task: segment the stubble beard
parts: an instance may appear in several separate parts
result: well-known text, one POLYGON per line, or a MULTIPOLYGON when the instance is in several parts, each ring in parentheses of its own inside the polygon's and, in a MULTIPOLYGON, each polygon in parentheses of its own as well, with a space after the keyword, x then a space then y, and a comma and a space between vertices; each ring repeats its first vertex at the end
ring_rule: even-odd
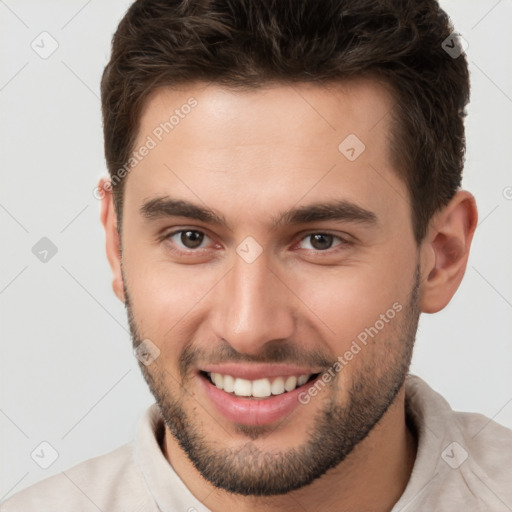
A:
MULTIPOLYGON (((377 338, 376 343, 388 343, 394 352, 391 360, 365 360, 343 403, 337 403, 335 393, 326 388, 321 393, 331 393, 314 420, 309 439, 300 446, 278 453, 265 452, 252 441, 247 441, 236 450, 218 447, 219 443, 202 432, 193 418, 187 412, 187 396, 186 385, 195 356, 186 350, 180 354, 179 363, 182 381, 154 363, 149 366, 139 363, 143 375, 156 401, 165 424, 200 474, 215 486, 232 493, 247 496, 271 496, 284 494, 308 485, 344 460, 371 431, 392 404, 403 385, 409 369, 420 312, 419 297, 420 275, 418 266, 415 278, 399 327, 394 329, 394 339, 377 338), (180 395, 171 388, 184 388, 180 395)), ((252 426, 237 424, 236 431, 253 440, 269 434, 280 426, 252 426)), ((134 317, 128 291, 125 286, 126 305, 133 344, 136 348, 144 338, 139 333, 134 317)), ((279 354, 279 362, 286 360, 286 350, 276 347, 275 355, 279 354)), ((189 399, 189 410, 192 401, 196 407, 200 405, 193 399, 189 399)), ((339 379, 334 378, 331 383, 335 385, 339 379)), ((366 352, 373 347, 365 347, 366 352)), ((397 316, 392 322, 399 321, 397 316)))

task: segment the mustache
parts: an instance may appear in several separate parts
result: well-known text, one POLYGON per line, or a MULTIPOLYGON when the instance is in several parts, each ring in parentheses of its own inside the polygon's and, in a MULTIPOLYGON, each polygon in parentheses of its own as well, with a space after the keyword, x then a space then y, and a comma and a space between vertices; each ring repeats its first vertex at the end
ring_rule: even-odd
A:
POLYGON ((191 368, 195 368, 208 364, 237 363, 285 363, 300 366, 313 366, 327 369, 331 367, 336 358, 331 358, 323 352, 318 350, 312 350, 306 351, 296 344, 286 341, 276 341, 265 344, 260 353, 256 355, 237 352, 228 342, 225 342, 214 350, 205 350, 197 347, 192 344, 186 346, 180 355, 178 362, 179 371, 183 380, 189 373, 191 368))

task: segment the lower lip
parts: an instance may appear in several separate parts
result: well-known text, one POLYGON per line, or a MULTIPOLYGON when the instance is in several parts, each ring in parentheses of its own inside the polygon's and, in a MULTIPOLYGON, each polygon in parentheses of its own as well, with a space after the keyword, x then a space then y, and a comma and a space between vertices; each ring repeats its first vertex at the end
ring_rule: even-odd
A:
POLYGON ((285 417, 297 408, 301 404, 298 399, 299 394, 315 382, 315 379, 293 390, 279 395, 272 395, 267 398, 250 398, 238 397, 219 389, 204 375, 200 374, 199 376, 205 391, 219 412, 229 420, 236 423, 247 425, 265 425, 279 420, 285 417))

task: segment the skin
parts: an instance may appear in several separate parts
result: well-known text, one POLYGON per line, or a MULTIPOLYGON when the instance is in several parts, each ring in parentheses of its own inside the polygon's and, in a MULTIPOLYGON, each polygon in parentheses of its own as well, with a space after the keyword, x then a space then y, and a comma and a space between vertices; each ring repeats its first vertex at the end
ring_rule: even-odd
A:
MULTIPOLYGON (((126 304, 128 292, 132 325, 140 339, 150 338, 160 351, 159 357, 143 371, 154 384, 154 394, 174 396, 209 446, 240 451, 250 446, 271 456, 302 447, 309 441, 316 418, 335 403, 342 410, 348 405, 348 390, 375 383, 374 373, 387 383, 399 374, 398 363, 408 364, 414 335, 401 339, 416 277, 420 278, 416 308, 409 309, 409 321, 414 323, 420 311, 432 314, 444 308, 460 285, 478 216, 473 195, 459 190, 447 206, 435 214, 420 246, 414 240, 408 190, 392 166, 387 144, 389 113, 394 101, 382 85, 370 80, 356 80, 324 87, 309 84, 277 85, 254 91, 237 92, 211 84, 191 84, 184 90, 159 89, 152 94, 142 114, 136 148, 142 145, 153 130, 192 95, 199 103, 127 176, 122 221, 122 256, 113 199, 104 179, 98 183, 103 192, 101 219, 106 232, 106 251, 112 269, 114 293, 126 304), (339 374, 323 391, 271 428, 241 428, 220 415, 209 401, 192 371, 180 375, 179 360, 185 349, 205 357, 200 362, 215 362, 220 347, 227 344, 244 361, 258 361, 267 348, 283 344, 306 356, 317 352, 330 362, 346 352, 357 335, 376 322, 396 301, 404 308, 339 374), (323 221, 270 228, 271 220, 285 209, 341 198, 375 213, 376 224, 341 221, 323 221), (167 195, 208 207, 226 218, 229 228, 180 216, 146 220, 139 212, 145 201, 167 195), (337 148, 341 141, 353 132, 367 147, 355 161, 348 161, 337 148), (256 239, 263 252, 253 263, 246 263, 235 250, 248 235, 256 239), (199 249, 188 249, 178 236, 163 238, 179 229, 197 230, 207 235, 199 249), (318 250, 307 235, 326 232, 335 236, 330 249, 318 250)), ((306 486, 277 496, 242 496, 214 486, 200 474, 167 426, 162 452, 192 493, 213 511, 334 510, 389 511, 405 489, 416 457, 416 440, 405 421, 403 385, 378 422, 343 461, 306 486)))

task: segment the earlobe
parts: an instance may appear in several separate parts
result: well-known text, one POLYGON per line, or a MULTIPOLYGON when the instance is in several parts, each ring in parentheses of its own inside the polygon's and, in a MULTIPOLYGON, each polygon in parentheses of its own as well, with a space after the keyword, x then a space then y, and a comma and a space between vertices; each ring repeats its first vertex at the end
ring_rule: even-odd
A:
POLYGON ((101 198, 101 209, 100 218, 105 230, 106 238, 106 252, 113 276, 112 286, 114 292, 119 299, 124 303, 125 301, 123 281, 121 269, 121 245, 119 233, 117 227, 117 217, 114 206, 113 197, 110 180, 106 178, 101 178, 98 184, 98 188, 101 198))
POLYGON ((471 244, 477 222, 477 210, 474 197, 468 191, 458 191, 450 202, 432 218, 428 233, 422 245, 422 251, 424 255, 422 273, 424 277, 422 288, 421 310, 426 313, 434 313, 444 308, 449 302, 460 285, 466 269, 471 244))

